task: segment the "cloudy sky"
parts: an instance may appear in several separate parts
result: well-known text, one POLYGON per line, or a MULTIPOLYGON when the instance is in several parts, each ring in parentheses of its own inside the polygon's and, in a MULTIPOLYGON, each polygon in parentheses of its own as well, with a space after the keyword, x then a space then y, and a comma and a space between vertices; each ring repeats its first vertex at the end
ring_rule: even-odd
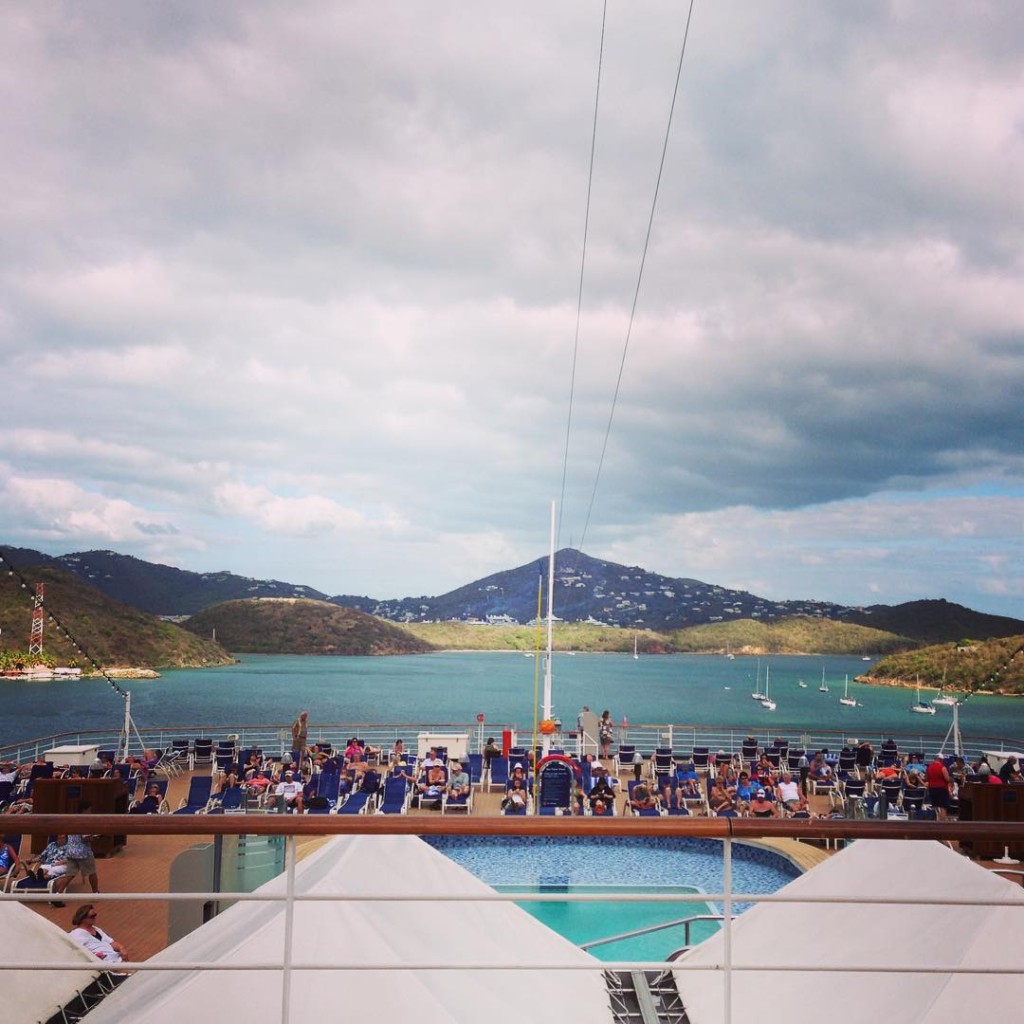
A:
POLYGON ((1 37, 0 341, 5 389, 0 429, 0 542, 60 553, 101 547, 198 571, 223 570, 378 597, 435 594, 546 553, 551 500, 559 500, 560 546, 770 596, 876 604, 939 596, 991 612, 1024 616, 1024 4, 696 0, 642 278, 640 270, 686 23, 684 2, 608 0, 589 215, 587 197, 602 28, 601 2, 197 2, 4 4, 1 37))

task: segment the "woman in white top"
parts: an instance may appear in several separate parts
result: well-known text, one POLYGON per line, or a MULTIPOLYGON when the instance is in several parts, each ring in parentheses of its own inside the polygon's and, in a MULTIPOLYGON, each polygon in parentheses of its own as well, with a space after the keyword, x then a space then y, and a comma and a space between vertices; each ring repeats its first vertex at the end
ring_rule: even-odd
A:
POLYGON ((93 904, 83 904, 75 913, 72 919, 73 928, 70 933, 71 937, 99 959, 109 964, 120 962, 128 958, 126 949, 96 925, 97 911, 93 904))

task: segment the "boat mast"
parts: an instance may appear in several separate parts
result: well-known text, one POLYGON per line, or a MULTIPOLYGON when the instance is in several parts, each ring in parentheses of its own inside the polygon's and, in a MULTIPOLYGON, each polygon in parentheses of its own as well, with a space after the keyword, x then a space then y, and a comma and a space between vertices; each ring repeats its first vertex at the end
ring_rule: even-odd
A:
MULTIPOLYGON (((555 513, 555 502, 551 501, 551 508, 548 581, 547 622, 547 642, 544 681, 543 702, 543 719, 552 720, 552 662, 554 569, 556 520, 555 513)), ((542 751, 544 756, 548 755, 550 748, 550 734, 545 733, 542 737, 542 751)))

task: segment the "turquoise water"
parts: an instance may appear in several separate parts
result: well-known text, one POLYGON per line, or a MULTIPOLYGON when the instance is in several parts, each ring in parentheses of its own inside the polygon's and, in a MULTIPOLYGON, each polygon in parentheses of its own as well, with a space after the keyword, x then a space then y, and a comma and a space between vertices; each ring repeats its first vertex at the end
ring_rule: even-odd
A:
MULTIPOLYGON (((550 928, 577 945, 691 917, 714 913, 707 903, 696 902, 629 902, 625 901, 563 902, 525 902, 519 906, 550 928)), ((601 961, 646 961, 663 960, 686 943, 686 929, 678 924, 657 931, 595 946, 588 951, 601 961)), ((570 886, 569 893, 662 893, 682 892, 697 893, 696 889, 681 887, 570 886)), ((695 921, 690 925, 689 942, 696 945, 719 929, 715 921, 695 921)), ((545 892, 546 888, 497 887, 503 891, 516 892, 522 891, 545 892)))
MULTIPOLYGON (((710 894, 722 892, 724 886, 722 844, 715 840, 674 837, 571 837, 555 836, 520 838, 513 843, 499 836, 430 836, 423 840, 490 886, 505 892, 710 894)), ((577 945, 654 925, 720 911, 701 901, 631 902, 607 901, 581 902, 563 901, 539 902, 523 900, 522 908, 577 945)), ((738 843, 733 845, 732 870, 734 893, 772 893, 799 875, 798 869, 778 853, 738 843)), ((590 952, 601 960, 661 960, 684 944, 685 931, 682 925, 592 948, 590 952)), ((718 929, 717 922, 696 922, 691 926, 690 943, 697 943, 718 929)), ((733 909, 740 914, 750 905, 737 903, 733 909)))
MULTIPOLYGON (((407 657, 337 657, 243 656, 237 665, 201 670, 170 670, 158 679, 122 682, 133 693, 133 714, 138 726, 288 724, 300 708, 308 708, 312 723, 471 722, 482 712, 488 722, 529 726, 534 708, 534 660, 515 653, 446 653, 407 657)), ((779 703, 776 713, 767 712, 751 700, 759 666, 756 658, 691 655, 647 656, 577 654, 554 657, 554 711, 571 724, 583 703, 598 711, 608 708, 617 722, 625 715, 634 723, 714 724, 792 734, 836 729, 865 734, 898 733, 941 738, 950 726, 951 710, 943 707, 935 717, 909 714, 914 691, 850 684, 850 693, 863 705, 849 710, 837 704, 845 674, 851 677, 868 667, 861 659, 811 656, 761 658, 761 676, 770 665, 771 695, 779 703), (817 692, 823 667, 832 690, 828 695, 817 692)), ((1 681, 0 744, 69 730, 117 728, 123 714, 123 699, 103 680, 34 683, 1 681)), ((1015 744, 1024 736, 1024 700, 983 696, 973 698, 960 710, 963 734, 1006 737, 1015 744)))

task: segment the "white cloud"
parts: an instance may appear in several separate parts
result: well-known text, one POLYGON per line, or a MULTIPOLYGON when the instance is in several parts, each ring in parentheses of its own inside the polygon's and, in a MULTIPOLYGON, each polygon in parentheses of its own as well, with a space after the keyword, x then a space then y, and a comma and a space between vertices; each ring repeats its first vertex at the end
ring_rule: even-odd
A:
MULTIPOLYGON (((130 554, 154 550, 129 524, 174 525, 160 550, 182 563, 213 549, 242 573, 296 579, 329 591, 437 592, 546 550, 546 502, 560 495, 600 25, 598 9, 486 3, 456 9, 363 1, 259 9, 238 2, 170 9, 120 0, 87 11, 70 4, 10 11, 0 38, 0 129, 4 136, 0 335, 8 392, 0 452, 19 481, 64 481, 64 510, 28 503, 9 540, 27 544, 93 509, 68 537, 121 532, 130 554), (345 555, 325 562, 317 543, 326 537, 345 555)), ((617 407, 586 543, 665 572, 745 580, 774 595, 923 591, 1008 608, 984 559, 1017 542, 969 504, 988 489, 1016 494, 1024 477, 1024 295, 1021 173, 1024 154, 1023 26, 1012 7, 984 4, 935 16, 929 7, 725 2, 697 8, 617 407), (900 529, 878 495, 917 492, 899 500, 900 529), (937 502, 940 492, 963 495, 970 508, 937 502)), ((677 4, 609 5, 562 541, 582 536, 627 328, 684 22, 677 4)))

